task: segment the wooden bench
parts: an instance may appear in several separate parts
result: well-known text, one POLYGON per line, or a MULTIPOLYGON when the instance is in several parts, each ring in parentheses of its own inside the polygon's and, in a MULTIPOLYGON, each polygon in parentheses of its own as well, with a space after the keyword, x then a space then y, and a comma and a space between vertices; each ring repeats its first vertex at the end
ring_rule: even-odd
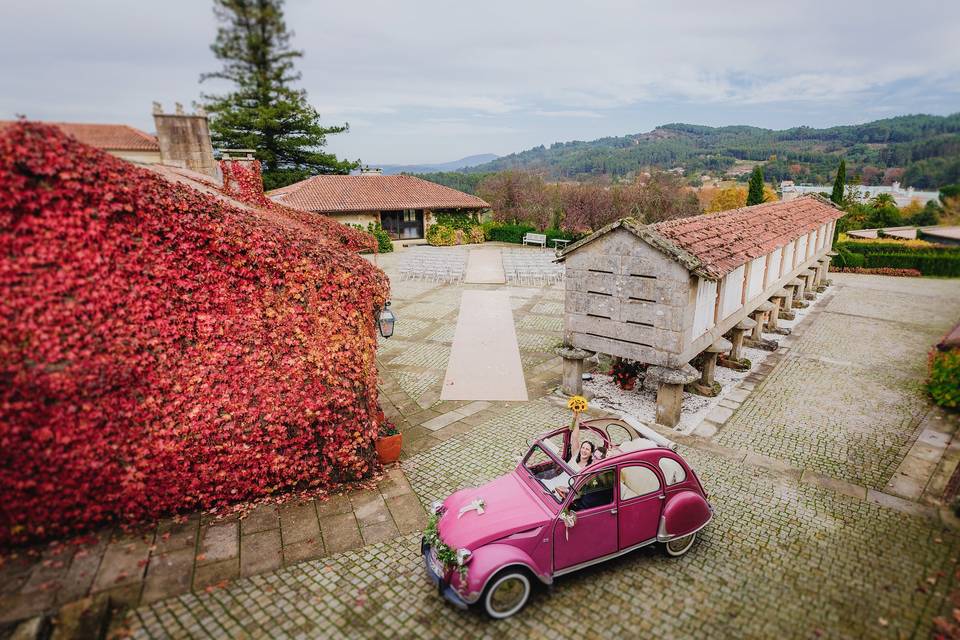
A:
POLYGON ((546 243, 547 239, 545 234, 533 233, 525 233, 522 240, 522 245, 531 244, 537 244, 544 248, 546 247, 546 243))

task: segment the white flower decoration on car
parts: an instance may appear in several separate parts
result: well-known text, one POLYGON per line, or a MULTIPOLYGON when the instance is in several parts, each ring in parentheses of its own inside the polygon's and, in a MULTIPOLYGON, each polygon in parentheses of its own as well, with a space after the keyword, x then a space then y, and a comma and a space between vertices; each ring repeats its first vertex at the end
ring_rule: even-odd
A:
POLYGON ((458 513, 458 519, 463 516, 466 512, 475 510, 479 516, 484 513, 485 505, 485 501, 481 498, 476 498, 468 504, 461 507, 458 513))

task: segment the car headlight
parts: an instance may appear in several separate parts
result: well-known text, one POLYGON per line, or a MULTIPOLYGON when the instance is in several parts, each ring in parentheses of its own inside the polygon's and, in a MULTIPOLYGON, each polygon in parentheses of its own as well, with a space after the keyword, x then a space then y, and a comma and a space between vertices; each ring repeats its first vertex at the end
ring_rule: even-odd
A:
POLYGON ((457 549, 456 556, 457 564, 462 566, 469 562, 472 555, 471 551, 465 548, 457 549))
POLYGON ((444 509, 443 501, 438 500, 433 502, 432 502, 430 507, 430 511, 432 515, 437 515, 441 514, 444 509))

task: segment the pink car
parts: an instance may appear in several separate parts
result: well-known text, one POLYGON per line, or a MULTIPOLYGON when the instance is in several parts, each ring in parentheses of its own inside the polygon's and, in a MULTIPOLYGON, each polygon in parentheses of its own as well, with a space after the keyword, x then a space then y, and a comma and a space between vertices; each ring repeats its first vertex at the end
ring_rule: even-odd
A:
POLYGON ((421 544, 427 572, 445 598, 462 609, 479 602, 488 615, 497 619, 509 617, 526 606, 535 580, 549 586, 555 577, 626 554, 641 547, 660 542, 669 556, 682 556, 693 546, 697 533, 712 519, 713 511, 698 477, 675 450, 675 444, 631 418, 589 420, 581 424, 580 438, 593 441, 604 456, 577 473, 568 461, 571 431, 563 427, 535 439, 515 470, 480 487, 460 490, 432 507, 433 514, 421 544))

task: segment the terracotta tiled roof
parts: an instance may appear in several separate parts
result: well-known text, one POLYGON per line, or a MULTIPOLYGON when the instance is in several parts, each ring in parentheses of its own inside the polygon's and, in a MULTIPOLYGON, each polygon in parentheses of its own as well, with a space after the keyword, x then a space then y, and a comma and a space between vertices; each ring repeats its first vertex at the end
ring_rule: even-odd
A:
MULTIPOLYGON (((52 122, 51 124, 85 144, 107 150, 142 151, 154 151, 159 152, 159 145, 157 139, 153 136, 135 128, 126 125, 112 124, 96 124, 52 122)), ((12 121, 0 121, 0 129, 12 123, 12 121)))
POLYGON ((459 208, 474 209, 489 208, 489 204, 477 197, 412 176, 400 175, 319 175, 285 187, 268 192, 268 196, 284 205, 304 210, 328 213, 387 210, 459 208))
POLYGON ((705 278, 718 279, 751 260, 767 254, 827 222, 841 217, 844 213, 820 195, 810 194, 787 202, 779 201, 721 212, 644 225, 631 218, 621 219, 566 247, 559 255, 559 260, 599 237, 619 228, 623 228, 681 264, 690 271, 705 278))
POLYGON ((830 202, 817 195, 808 195, 789 201, 773 202, 721 212, 661 222, 650 226, 653 230, 700 261, 704 271, 718 278, 755 258, 765 255, 828 222, 840 217, 844 214, 830 202))

